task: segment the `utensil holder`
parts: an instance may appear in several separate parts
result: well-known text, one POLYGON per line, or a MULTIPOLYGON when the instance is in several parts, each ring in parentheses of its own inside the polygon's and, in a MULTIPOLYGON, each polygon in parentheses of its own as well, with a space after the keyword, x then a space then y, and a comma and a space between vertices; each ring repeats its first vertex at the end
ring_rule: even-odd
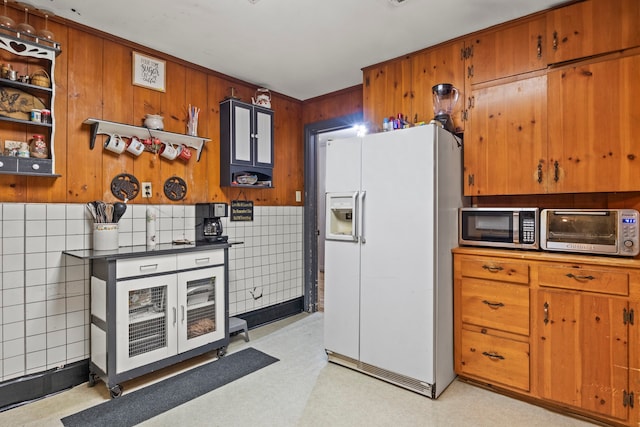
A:
POLYGON ((117 250, 119 247, 119 231, 117 223, 94 223, 93 238, 93 246, 94 250, 117 250))

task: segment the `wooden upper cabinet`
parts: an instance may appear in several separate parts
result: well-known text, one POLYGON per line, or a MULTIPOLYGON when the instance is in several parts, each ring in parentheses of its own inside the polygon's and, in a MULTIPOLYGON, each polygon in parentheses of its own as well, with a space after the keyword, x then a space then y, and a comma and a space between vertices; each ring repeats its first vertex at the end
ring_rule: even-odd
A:
POLYGON ((640 55, 617 58, 608 59, 601 58, 599 62, 581 63, 554 70, 548 74, 548 116, 549 168, 548 191, 556 193, 637 191, 640 180, 640 148, 636 138, 640 133, 640 117, 636 103, 640 96, 640 86, 638 82, 640 67, 640 55))
POLYGON ((547 61, 551 64, 577 59, 633 47, 640 46, 640 31, 638 27, 640 20, 640 0, 588 0, 547 12, 547 32, 546 43, 547 61))
POLYGON ((460 91, 460 97, 452 116, 458 133, 464 129, 462 114, 464 103, 464 64, 461 57, 462 41, 432 48, 363 69, 363 100, 364 120, 374 125, 372 130, 381 130, 384 118, 404 114, 411 123, 424 121, 429 122, 434 116, 432 94, 431 90, 434 85, 441 83, 451 83, 460 91))
POLYGON ((460 54, 464 46, 463 42, 457 42, 421 51, 412 56, 412 87, 413 99, 410 118, 412 122, 424 121, 429 122, 434 116, 432 92, 432 86, 443 83, 450 83, 459 90, 459 99, 452 114, 456 133, 464 130, 463 114, 465 102, 465 95, 464 62, 460 54))
POLYGON ((464 194, 470 196, 545 193, 545 188, 543 180, 546 166, 547 133, 546 122, 546 75, 542 72, 525 78, 520 78, 494 85, 479 85, 473 88, 469 100, 469 122, 466 127, 464 145, 464 194))
POLYGON ((466 59, 466 76, 470 84, 480 83, 537 70, 545 68, 547 63, 545 56, 544 42, 543 37, 545 33, 545 18, 543 15, 517 22, 497 29, 493 29, 479 33, 467 39, 465 43, 465 49, 463 53, 466 59))
POLYGON ((410 113, 411 107, 411 57, 407 56, 363 69, 363 114, 365 122, 369 122, 373 128, 369 130, 373 132, 382 130, 382 125, 384 117, 396 116, 400 113, 406 115, 410 113))

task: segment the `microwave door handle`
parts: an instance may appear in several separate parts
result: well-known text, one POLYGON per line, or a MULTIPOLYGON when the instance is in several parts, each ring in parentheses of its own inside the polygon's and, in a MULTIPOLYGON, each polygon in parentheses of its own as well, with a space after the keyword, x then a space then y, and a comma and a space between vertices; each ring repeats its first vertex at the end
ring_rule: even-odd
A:
POLYGON ((513 225, 513 242, 517 244, 521 243, 520 242, 519 240, 520 232, 520 216, 519 212, 514 212, 513 225))
POLYGON ((359 239, 362 244, 366 243, 364 232, 364 204, 366 193, 366 191, 359 192, 358 215, 358 229, 359 239))

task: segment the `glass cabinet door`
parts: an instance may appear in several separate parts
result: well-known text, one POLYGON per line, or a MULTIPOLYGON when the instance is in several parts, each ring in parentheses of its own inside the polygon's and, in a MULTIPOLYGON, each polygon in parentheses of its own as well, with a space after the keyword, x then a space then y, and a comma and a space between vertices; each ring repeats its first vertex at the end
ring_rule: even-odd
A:
POLYGON ((214 341, 225 337, 225 296, 224 291, 225 285, 224 266, 215 267, 178 273, 178 351, 182 352, 214 341))
POLYGON ((171 274, 117 282, 116 301, 116 338, 117 346, 116 369, 118 373, 153 362, 157 360, 177 354, 176 335, 177 311, 175 302, 176 274, 171 274))

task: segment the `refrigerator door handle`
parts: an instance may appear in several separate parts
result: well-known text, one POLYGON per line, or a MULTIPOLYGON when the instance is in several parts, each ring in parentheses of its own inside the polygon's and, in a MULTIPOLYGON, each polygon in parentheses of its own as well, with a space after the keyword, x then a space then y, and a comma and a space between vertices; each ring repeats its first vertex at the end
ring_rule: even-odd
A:
POLYGON ((359 194, 359 199, 357 216, 358 216, 357 222, 358 228, 358 238, 361 244, 367 243, 366 242, 364 231, 364 204, 366 193, 366 191, 360 191, 359 194))

